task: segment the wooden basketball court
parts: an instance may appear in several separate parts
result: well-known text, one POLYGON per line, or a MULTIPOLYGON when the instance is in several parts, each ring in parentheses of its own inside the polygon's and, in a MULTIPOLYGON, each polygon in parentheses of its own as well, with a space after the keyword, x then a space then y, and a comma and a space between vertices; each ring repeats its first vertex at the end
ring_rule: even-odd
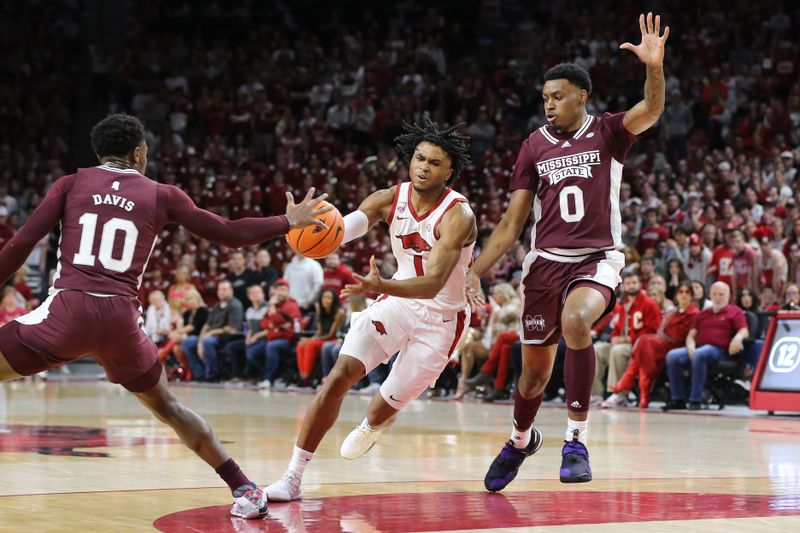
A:
MULTIPOLYGON (((100 531, 289 532, 560 531, 725 532, 800 531, 800 417, 774 417, 729 409, 727 414, 665 414, 652 410, 596 411, 591 414, 589 447, 595 480, 588 484, 566 486, 557 480, 565 425, 563 406, 544 406, 536 420, 545 437, 544 447, 524 464, 517 479, 502 493, 486 494, 482 482, 485 471, 509 434, 511 405, 419 400, 412 402, 369 454, 353 462, 338 458, 340 442, 363 417, 370 398, 355 396, 346 399, 339 421, 324 441, 304 477, 305 501, 270 505, 270 515, 261 521, 245 521, 229 516, 230 493, 213 471, 181 444, 168 428, 155 421, 134 398, 119 387, 103 382, 16 382, 0 384, 0 531, 100 531)), ((312 398, 311 394, 183 385, 174 387, 180 399, 207 418, 245 472, 262 485, 278 478, 285 469, 305 411, 312 398)))

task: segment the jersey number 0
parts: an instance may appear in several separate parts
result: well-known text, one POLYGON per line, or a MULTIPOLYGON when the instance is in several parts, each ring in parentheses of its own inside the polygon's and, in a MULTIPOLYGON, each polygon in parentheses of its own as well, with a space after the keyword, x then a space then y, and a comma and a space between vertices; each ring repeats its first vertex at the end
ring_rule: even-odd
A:
POLYGON ((77 265, 94 266, 96 259, 108 270, 122 273, 128 270, 132 263, 139 231, 133 222, 126 219, 112 218, 103 225, 99 248, 97 256, 92 253, 97 226, 98 215, 94 213, 85 213, 77 220, 82 227, 79 249, 73 259, 73 263, 77 265), (117 234, 122 231, 124 243, 121 258, 112 257, 113 248, 117 234))
POLYGON ((578 222, 583 218, 585 214, 583 192, 578 186, 570 185, 563 188, 559 194, 559 200, 561 216, 564 221, 569 223, 578 222), (570 197, 573 197, 573 207, 570 206, 570 197))

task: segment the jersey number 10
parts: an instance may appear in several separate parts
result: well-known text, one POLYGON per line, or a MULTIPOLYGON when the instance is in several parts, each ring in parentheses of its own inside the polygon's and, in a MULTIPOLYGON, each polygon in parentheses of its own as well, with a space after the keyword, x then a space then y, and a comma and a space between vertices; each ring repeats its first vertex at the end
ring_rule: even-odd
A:
POLYGON ((96 257, 92 252, 97 228, 98 215, 94 213, 85 213, 77 220, 82 227, 79 249, 73 259, 73 264, 89 266, 94 266, 97 258, 106 269, 116 272, 123 273, 131 267, 139 232, 135 224, 131 220, 116 218, 112 218, 103 225, 99 249, 96 257), (112 257, 114 242, 119 231, 123 232, 124 241, 121 258, 112 257))

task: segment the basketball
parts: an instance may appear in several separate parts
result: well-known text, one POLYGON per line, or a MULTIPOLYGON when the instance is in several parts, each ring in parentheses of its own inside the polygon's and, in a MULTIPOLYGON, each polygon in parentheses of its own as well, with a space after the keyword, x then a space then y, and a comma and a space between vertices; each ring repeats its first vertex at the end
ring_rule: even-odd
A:
MULTIPOLYGON (((328 226, 326 230, 318 226, 310 226, 292 229, 286 234, 286 239, 290 247, 299 254, 307 258, 320 259, 326 257, 335 251, 340 245, 344 235, 343 217, 335 206, 334 209, 316 217, 328 226)), ((330 204, 324 201, 316 207, 323 208, 330 204)))

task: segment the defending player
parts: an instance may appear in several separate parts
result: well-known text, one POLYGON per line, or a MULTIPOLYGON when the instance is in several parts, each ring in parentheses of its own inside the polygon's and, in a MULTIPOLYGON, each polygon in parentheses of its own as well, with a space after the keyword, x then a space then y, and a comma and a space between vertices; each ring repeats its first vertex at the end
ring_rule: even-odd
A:
POLYGON ((142 328, 141 307, 137 297, 140 282, 157 236, 167 223, 180 223, 197 236, 231 247, 256 244, 284 234, 291 228, 321 223, 313 217, 331 208, 315 210, 313 206, 327 195, 314 199, 312 188, 302 203, 296 205, 288 192, 286 214, 267 218, 248 218, 230 221, 196 207, 188 195, 175 186, 159 184, 143 176, 148 161, 144 125, 133 116, 113 113, 101 121, 91 130, 91 144, 101 164, 58 179, 21 229, 0 252, 0 282, 5 282, 23 263, 36 243, 60 222, 61 238, 57 254, 58 263, 49 297, 37 309, 0 328, 0 381, 31 375, 91 355, 102 365, 110 381, 128 389, 161 421, 171 426, 184 443, 213 468, 231 488, 234 499, 231 514, 247 519, 267 513, 266 498, 223 449, 208 423, 188 408, 181 405, 169 389, 156 347, 142 328))
POLYGON ((524 307, 522 314, 523 370, 516 390, 512 435, 486 473, 485 486, 490 491, 500 491, 514 479, 523 460, 537 451, 542 443, 542 435, 532 426, 553 367, 557 344, 563 334, 567 345, 565 367, 568 419, 560 476, 562 482, 588 482, 592 478, 587 448, 587 418, 595 365, 595 356, 590 333, 591 325, 611 309, 625 259, 618 249, 622 247, 619 193, 624 158, 635 138, 658 121, 664 106, 665 81, 662 64, 669 27, 660 35, 660 16, 640 16, 641 44, 624 43, 620 48, 634 52, 647 68, 644 99, 626 112, 595 117, 587 114, 586 103, 592 88, 587 71, 575 64, 560 64, 550 69, 544 76, 543 99, 547 124, 534 132, 523 143, 512 173, 510 205, 466 277, 467 293, 472 303, 482 303, 479 279, 516 241, 533 208, 534 222, 531 233, 531 250, 523 264, 524 307))
POLYGON ((340 452, 345 459, 354 459, 366 453, 374 444, 382 431, 408 402, 416 398, 437 379, 463 334, 470 317, 463 288, 477 233, 475 218, 465 198, 448 187, 468 160, 467 138, 456 131, 457 126, 441 131, 425 112, 421 126, 404 125, 406 133, 396 138, 398 152, 409 161, 410 181, 372 194, 361 203, 358 210, 344 217, 346 242, 362 236, 378 221, 385 220, 389 227, 393 252, 398 264, 398 271, 391 280, 380 278, 373 256, 368 276, 356 276, 359 283, 347 285, 342 294, 349 295, 367 292, 383 293, 372 305, 354 319, 340 351, 340 357, 308 411, 287 470, 281 479, 265 489, 270 500, 287 501, 302 498, 301 482, 304 471, 322 439, 337 418, 343 398, 352 385, 395 353, 399 354, 386 380, 371 401, 366 418, 343 442, 340 452))

